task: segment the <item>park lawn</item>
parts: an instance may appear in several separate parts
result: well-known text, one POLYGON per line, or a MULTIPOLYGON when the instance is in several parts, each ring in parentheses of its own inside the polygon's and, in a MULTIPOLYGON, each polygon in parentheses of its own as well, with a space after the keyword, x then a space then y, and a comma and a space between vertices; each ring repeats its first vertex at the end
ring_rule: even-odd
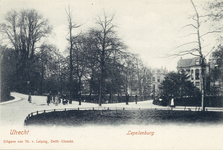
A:
POLYGON ((144 110, 79 110, 59 111, 39 114, 31 117, 27 120, 26 119, 25 125, 29 126, 30 125, 41 125, 72 126, 95 125, 119 125, 132 124, 136 125, 163 124, 183 124, 181 125, 190 124, 219 124, 223 124, 223 112, 206 112, 184 111, 158 110, 142 109, 144 110))

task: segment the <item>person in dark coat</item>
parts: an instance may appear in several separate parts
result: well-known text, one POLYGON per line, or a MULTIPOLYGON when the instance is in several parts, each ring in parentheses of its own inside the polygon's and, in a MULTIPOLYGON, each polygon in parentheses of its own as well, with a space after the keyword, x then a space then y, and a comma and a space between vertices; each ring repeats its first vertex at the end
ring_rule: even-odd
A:
POLYGON ((135 95, 135 103, 137 104, 138 97, 139 96, 135 95))
POLYGON ((126 105, 128 105, 129 99, 129 94, 127 94, 126 97, 126 105))
POLYGON ((31 99, 31 93, 29 93, 28 100, 30 104, 31 102, 32 97, 31 99))
POLYGON ((53 103, 54 105, 55 103, 55 95, 54 93, 52 97, 53 103))
POLYGON ((63 93, 62 96, 62 101, 63 105, 67 104, 68 103, 66 93, 63 93))
POLYGON ((59 102, 60 96, 59 91, 58 93, 55 97, 55 106, 57 106, 59 102))
POLYGON ((50 103, 50 101, 51 97, 49 92, 47 95, 47 105, 51 104, 50 103))

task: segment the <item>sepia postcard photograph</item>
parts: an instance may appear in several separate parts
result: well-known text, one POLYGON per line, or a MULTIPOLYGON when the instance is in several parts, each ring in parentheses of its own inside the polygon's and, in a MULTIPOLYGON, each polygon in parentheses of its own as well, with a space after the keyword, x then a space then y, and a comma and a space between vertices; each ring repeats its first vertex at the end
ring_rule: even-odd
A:
POLYGON ((174 150, 203 150, 207 149, 216 150, 223 149, 223 11, 223 0, 69 0, 0 0, 0 149, 22 149, 51 150, 64 149, 87 150, 115 150, 144 149, 153 150, 157 149, 174 150))

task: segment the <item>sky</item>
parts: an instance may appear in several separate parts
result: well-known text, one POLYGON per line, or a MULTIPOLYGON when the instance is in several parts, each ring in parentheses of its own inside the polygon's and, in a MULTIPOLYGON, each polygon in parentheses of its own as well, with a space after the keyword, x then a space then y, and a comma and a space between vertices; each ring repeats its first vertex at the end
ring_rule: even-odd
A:
MULTIPOLYGON (((186 47, 179 47, 180 45, 197 39, 197 36, 190 36, 185 38, 185 36, 195 31, 195 30, 189 27, 187 28, 183 28, 186 24, 194 23, 190 16, 194 14, 194 10, 190 0, 111 0, 37 0, 0 0, 0 20, 2 21, 5 14, 11 10, 32 9, 36 9, 43 17, 48 19, 50 24, 53 26, 53 34, 45 40, 50 43, 56 45, 61 52, 64 52, 68 43, 66 39, 68 36, 67 24, 68 26, 66 10, 70 4, 71 13, 75 23, 83 25, 74 31, 74 35, 85 31, 91 27, 95 26, 95 20, 98 16, 102 16, 104 12, 109 15, 115 14, 114 23, 118 26, 116 29, 118 35, 123 41, 127 45, 128 49, 131 53, 138 54, 146 66, 154 68, 166 67, 168 71, 176 70, 177 62, 181 57, 171 58, 167 58, 166 56, 177 52, 186 47)), ((205 53, 209 52, 214 42, 212 37, 204 42, 205 53)), ((197 6, 198 10, 202 10, 202 5, 206 4, 207 0, 194 0, 195 5, 197 6)), ((205 25, 204 30, 208 31, 209 27, 205 25)), ((192 56, 182 56, 185 57, 194 57, 192 56)))

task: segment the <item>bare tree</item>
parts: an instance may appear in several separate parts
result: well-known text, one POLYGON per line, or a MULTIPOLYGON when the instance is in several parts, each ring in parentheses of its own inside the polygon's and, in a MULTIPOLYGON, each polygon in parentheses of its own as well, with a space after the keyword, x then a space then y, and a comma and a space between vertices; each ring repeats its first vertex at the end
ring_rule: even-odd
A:
POLYGON ((73 39, 74 46, 73 51, 74 51, 73 56, 74 73, 76 76, 78 84, 76 92, 77 99, 79 100, 79 105, 81 105, 81 99, 82 83, 82 79, 86 73, 87 71, 87 67, 88 63, 87 59, 89 58, 88 55, 88 45, 86 35, 82 33, 83 34, 80 34, 73 39))
POLYGON ((69 82, 70 80, 69 85, 70 83, 69 88, 69 93, 70 91, 69 96, 70 96, 69 99, 69 103, 72 103, 72 95, 73 95, 72 91, 73 75, 73 55, 72 53, 74 44, 73 41, 73 29, 78 28, 82 25, 79 25, 73 22, 72 14, 70 10, 70 6, 69 5, 68 10, 66 10, 67 17, 68 23, 69 38, 68 39, 70 45, 69 49, 70 63, 70 73, 69 82))
POLYGON ((101 52, 100 57, 100 67, 101 71, 100 78, 99 101, 99 106, 101 106, 102 100, 102 92, 104 85, 104 75, 105 69, 104 71, 105 63, 105 52, 108 47, 107 45, 108 39, 109 34, 115 33, 114 32, 113 30, 115 26, 112 23, 114 16, 113 16, 110 18, 104 14, 103 19, 99 17, 97 22, 96 23, 103 29, 99 32, 98 33, 98 39, 100 42, 100 48, 101 52))
POLYGON ((98 82, 96 80, 98 75, 97 75, 99 68, 98 51, 95 43, 97 43, 97 42, 94 35, 95 35, 94 31, 92 30, 90 30, 90 31, 86 33, 85 43, 84 46, 85 51, 86 49, 85 56, 85 60, 87 65, 86 67, 88 68, 85 73, 84 75, 87 80, 88 80, 89 84, 89 98, 91 101, 92 97, 92 93, 98 91, 93 87, 99 87, 94 85, 98 82))
POLYGON ((221 32, 220 30, 216 30, 210 31, 207 32, 202 34, 201 31, 201 27, 202 23, 201 18, 207 17, 209 15, 200 15, 195 4, 194 4, 193 0, 190 0, 192 5, 194 9, 195 14, 192 18, 194 22, 195 20, 195 24, 189 24, 183 27, 183 28, 190 27, 194 29, 195 29, 196 32, 188 34, 187 36, 194 35, 196 35, 197 39, 197 40, 185 43, 177 47, 178 48, 182 48, 183 46, 187 46, 193 44, 195 44, 194 48, 186 49, 184 49, 173 55, 171 55, 176 57, 180 56, 189 55, 197 56, 200 58, 201 72, 201 91, 202 95, 201 100, 201 106, 203 111, 205 111, 204 101, 205 93, 205 68, 206 70, 205 56, 203 52, 203 46, 201 41, 203 41, 204 36, 208 35, 208 34, 221 32))
MULTIPOLYGON (((197 24, 198 25, 194 26, 197 31, 197 35, 198 49, 194 49, 197 51, 198 51, 199 57, 200 55, 201 67, 201 74, 202 78, 201 83, 202 94, 201 103, 202 110, 205 111, 204 101, 205 91, 205 69, 204 71, 205 67, 205 63, 204 61, 205 57, 203 56, 202 49, 201 41, 202 35, 200 35, 200 20, 198 12, 195 5, 194 4, 192 0, 191 1, 191 2, 193 6, 195 11, 196 17, 194 20, 195 20, 197 24)), ((190 53, 193 54, 193 53, 194 52, 190 53)))
POLYGON ((5 23, 1 24, 1 31, 5 34, 6 34, 10 42, 13 46, 16 51, 21 51, 24 56, 25 57, 33 59, 34 53, 36 49, 36 43, 41 40, 41 38, 45 37, 50 33, 52 29, 48 24, 48 20, 43 18, 36 10, 23 10, 19 12, 14 11, 8 12, 8 13, 5 17, 5 23))
POLYGON ((103 17, 98 17, 96 24, 98 25, 99 29, 93 29, 95 40, 95 45, 99 55, 97 56, 99 56, 98 60, 100 65, 100 70, 99 89, 99 106, 101 106, 105 80, 106 70, 106 62, 112 57, 117 54, 120 54, 126 48, 125 46, 117 36, 116 32, 115 31, 115 27, 117 27, 113 24, 114 16, 115 15, 110 16, 106 15, 105 12, 104 13, 103 17))
MULTIPOLYGON (((28 10, 22 10, 18 12, 16 11, 9 11, 6 15, 3 23, 0 25, 1 31, 5 36, 6 34, 6 38, 8 41, 8 45, 12 46, 14 49, 16 53, 16 67, 17 79, 23 81, 31 80, 30 73, 32 71, 32 67, 31 67, 34 62, 34 55, 37 48, 37 42, 40 42, 41 39, 45 37, 51 33, 52 28, 53 27, 49 26, 48 20, 43 18, 36 10, 32 9, 31 10, 27 9, 28 10)), ((18 87, 20 83, 19 82, 18 87)))
POLYGON ((40 64, 38 65, 42 67, 39 68, 39 74, 41 75, 40 80, 40 94, 44 93, 42 92, 44 91, 46 92, 47 90, 50 91, 57 88, 60 91, 62 91, 62 80, 61 69, 64 68, 65 65, 64 60, 65 59, 60 53, 56 46, 43 43, 40 47, 40 51, 36 53, 36 57, 39 59, 36 62, 40 64), (58 86, 51 89, 50 90, 51 86, 48 86, 49 89, 46 90, 44 86, 45 81, 50 79, 53 77, 55 78, 54 83, 55 84, 59 85, 58 86))

